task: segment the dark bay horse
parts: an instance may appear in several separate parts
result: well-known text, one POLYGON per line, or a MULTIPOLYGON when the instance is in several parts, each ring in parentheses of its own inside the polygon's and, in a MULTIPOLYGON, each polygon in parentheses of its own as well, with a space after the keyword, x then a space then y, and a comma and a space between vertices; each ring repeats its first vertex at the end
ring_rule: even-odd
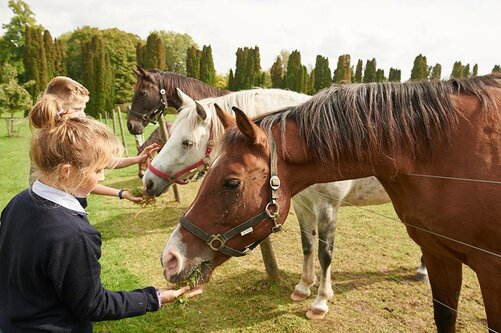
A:
POLYGON ((376 175, 389 195, 396 211, 411 237, 421 248, 428 271, 433 298, 435 322, 439 332, 454 332, 462 277, 462 264, 468 265, 477 275, 482 293, 489 329, 498 333, 501 329, 501 75, 491 75, 466 79, 451 79, 447 81, 355 84, 329 87, 299 106, 286 108, 251 121, 242 111, 235 109, 236 125, 226 132, 222 152, 208 172, 194 201, 169 239, 162 261, 166 278, 177 283, 187 278, 196 268, 201 268, 203 282, 209 281, 212 270, 233 255, 245 254, 284 223, 290 207, 291 197, 312 184, 376 175))
POLYGON ((137 81, 127 120, 127 126, 130 133, 134 135, 142 134, 145 126, 151 122, 155 123, 166 106, 178 109, 181 103, 176 93, 176 88, 180 89, 192 98, 196 100, 211 97, 222 96, 231 92, 227 90, 221 90, 206 84, 196 79, 191 78, 172 72, 164 72, 153 69, 146 70, 138 66, 135 72, 137 76, 137 81))

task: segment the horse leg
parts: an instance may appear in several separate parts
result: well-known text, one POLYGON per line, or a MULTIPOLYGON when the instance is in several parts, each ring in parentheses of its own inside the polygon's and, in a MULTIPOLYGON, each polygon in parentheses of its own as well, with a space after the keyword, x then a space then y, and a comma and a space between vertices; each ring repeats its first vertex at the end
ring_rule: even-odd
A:
POLYGON ((306 316, 310 319, 316 320, 323 319, 329 310, 328 308, 327 301, 333 297, 334 293, 332 288, 331 275, 331 269, 332 254, 334 246, 335 231, 337 215, 337 207, 329 205, 318 212, 317 221, 319 241, 318 242, 318 256, 321 268, 320 281, 317 296, 307 311, 306 316))
POLYGON ((307 207, 293 202, 294 208, 300 225, 303 254, 303 267, 300 281, 296 286, 291 296, 292 301, 302 301, 309 297, 311 293, 310 288, 316 281, 316 276, 314 270, 314 257, 313 255, 315 247, 315 236, 316 230, 314 222, 314 217, 307 207))
POLYGON ((483 258, 477 261, 478 265, 472 265, 472 267, 476 273, 478 278, 488 322, 489 332, 501 332, 501 271, 500 273, 501 265, 501 260, 493 257, 493 261, 489 261, 483 255, 483 258))
POLYGON ((455 326, 457 315, 457 309, 462 280, 462 263, 448 258, 438 257, 422 248, 424 258, 428 272, 430 285, 432 290, 434 311, 434 317, 438 333, 444 333, 455 332, 455 326))
POLYGON ((417 269, 416 274, 416 280, 423 282, 428 282, 428 273, 424 261, 423 254, 421 257, 421 264, 419 268, 417 269))

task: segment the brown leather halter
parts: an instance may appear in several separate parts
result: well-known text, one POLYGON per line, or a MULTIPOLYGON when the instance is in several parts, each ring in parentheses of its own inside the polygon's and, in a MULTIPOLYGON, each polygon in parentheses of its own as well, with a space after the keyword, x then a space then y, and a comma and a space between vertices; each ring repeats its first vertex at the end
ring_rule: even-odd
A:
POLYGON ((174 174, 169 174, 157 169, 150 163, 148 169, 153 173, 159 177, 169 182, 184 185, 188 183, 188 180, 201 171, 206 171, 210 164, 210 155, 212 151, 214 144, 214 140, 213 121, 211 120, 210 130, 210 134, 205 153, 201 160, 189 166, 174 174), (189 175, 187 178, 183 179, 185 175, 189 175))
POLYGON ((141 118, 143 120, 153 124, 157 124, 165 109, 168 105, 166 94, 166 91, 163 84, 162 78, 160 78, 159 83, 159 88, 160 99, 156 106, 144 114, 136 111, 129 110, 129 113, 141 118))
POLYGON ((213 251, 219 251, 229 256, 235 256, 237 257, 246 255, 252 251, 261 241, 255 242, 246 246, 243 252, 225 245, 230 239, 240 234, 242 236, 252 232, 254 226, 269 218, 274 222, 271 232, 274 233, 282 230, 282 226, 279 222, 279 206, 277 202, 278 196, 278 190, 280 187, 280 180, 277 174, 277 160, 275 143, 273 137, 270 132, 269 136, 270 150, 270 179, 269 183, 270 189, 270 200, 262 211, 250 219, 222 234, 214 234, 210 235, 187 219, 183 214, 180 219, 180 224, 187 230, 194 235, 206 242, 213 251))

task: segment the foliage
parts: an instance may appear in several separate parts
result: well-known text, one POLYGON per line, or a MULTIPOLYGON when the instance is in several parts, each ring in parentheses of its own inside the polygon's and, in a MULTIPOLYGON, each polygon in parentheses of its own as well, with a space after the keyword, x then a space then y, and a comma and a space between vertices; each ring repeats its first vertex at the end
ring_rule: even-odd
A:
POLYGON ((499 65, 495 65, 492 70, 493 74, 495 72, 499 72, 497 73, 501 72, 501 66, 499 65))
POLYGON ((190 77, 197 79, 200 79, 200 68, 201 52, 197 47, 193 46, 192 46, 187 49, 186 62, 186 74, 189 78, 190 77))
POLYGON ((376 77, 375 82, 382 82, 387 81, 387 79, 384 74, 384 70, 382 69, 377 69, 376 73, 376 77))
POLYGON ((414 63, 414 65, 411 71, 411 76, 410 80, 415 81, 428 80, 428 70, 427 61, 426 57, 421 54, 420 54, 415 58, 414 63))
POLYGON ((166 51, 165 46, 160 36, 156 33, 150 33, 146 41, 144 57, 144 66, 150 69, 167 70, 166 61, 166 51))
POLYGON ((109 55, 105 47, 102 38, 98 35, 94 35, 90 42, 85 42, 82 46, 82 52, 83 66, 85 75, 83 83, 89 91, 91 97, 87 105, 86 110, 89 114, 96 118, 104 112, 109 112, 113 109, 114 103, 114 96, 113 73, 109 55))
POLYGON ((313 81, 312 93, 315 93, 322 89, 331 85, 332 84, 331 77, 331 70, 329 66, 329 62, 328 58, 320 55, 317 55, 314 69, 312 73, 311 78, 313 81))
POLYGON ((37 99, 40 93, 44 91, 49 79, 49 72, 48 74, 49 67, 46 55, 42 31, 37 28, 26 27, 26 33, 25 48, 23 62, 25 70, 24 75, 24 81, 26 82, 32 80, 36 83, 30 87, 29 91, 33 100, 37 99))
POLYGON ((363 82, 366 83, 372 82, 376 82, 376 74, 377 68, 376 59, 374 58, 371 60, 367 60, 364 72, 363 78, 363 82))
POLYGON ((351 83, 351 66, 350 61, 351 63, 350 55, 346 54, 347 55, 343 55, 339 56, 336 70, 334 72, 334 77, 333 79, 334 83, 351 83))
POLYGON ((238 48, 236 54, 236 65, 234 77, 232 82, 233 86, 229 86, 231 90, 236 90, 249 89, 254 87, 263 85, 262 78, 262 72, 260 62, 260 51, 258 45, 253 48, 246 47, 242 48, 238 48))
POLYGON ((285 79, 285 88, 293 91, 306 93, 307 91, 308 74, 307 73, 306 67, 302 65, 301 60, 301 53, 297 50, 293 50, 289 57, 285 79))
POLYGON ((277 57, 270 70, 271 83, 271 87, 274 88, 283 88, 284 84, 284 67, 281 56, 277 56, 277 57))
POLYGON ((204 45, 201 52, 200 61, 200 80, 203 82, 213 86, 215 85, 215 79, 216 73, 213 60, 212 53, 212 49, 210 45, 206 46, 204 45))
POLYGON ((440 80, 441 76, 441 73, 442 69, 441 65, 437 63, 436 65, 432 67, 429 79, 432 80, 440 80))
POLYGON ((393 68, 390 68, 388 79, 388 81, 393 82, 401 82, 401 70, 393 68))
POLYGON ((166 31, 161 30, 152 32, 160 37, 166 50, 166 64, 165 68, 169 70, 183 75, 187 75, 187 52, 189 48, 193 47, 198 49, 198 45, 196 44, 191 36, 187 34, 182 34, 172 31, 166 31))
POLYGON ((363 63, 362 59, 359 59, 355 70, 354 78, 353 82, 356 83, 361 83, 363 80, 363 63))
POLYGON ((25 88, 18 84, 16 68, 11 64, 5 62, 1 68, 0 85, 0 115, 4 112, 10 112, 12 117, 15 112, 26 112, 31 108, 32 104, 30 95, 25 88))
POLYGON ((470 66, 469 64, 463 65, 460 61, 456 61, 453 66, 451 77, 456 78, 468 78, 477 75, 478 67, 475 63, 473 74, 470 70, 470 66))
POLYGON ((27 27, 42 29, 42 27, 37 24, 34 14, 27 3, 21 0, 8 0, 8 7, 12 10, 14 14, 9 23, 1 25, 5 32, 0 41, 0 63, 3 63, 7 61, 15 66, 18 75, 22 75, 24 73, 23 56, 25 41, 25 32, 27 27))

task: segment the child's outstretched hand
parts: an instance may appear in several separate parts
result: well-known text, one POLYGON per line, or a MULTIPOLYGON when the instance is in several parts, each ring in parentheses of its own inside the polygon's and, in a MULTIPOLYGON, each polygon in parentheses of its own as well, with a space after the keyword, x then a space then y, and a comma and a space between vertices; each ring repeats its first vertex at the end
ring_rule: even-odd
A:
POLYGON ((122 197, 132 202, 136 202, 137 203, 143 201, 144 198, 141 196, 137 196, 137 197, 130 193, 129 191, 125 190, 122 193, 122 197))
POLYGON ((147 159, 152 158, 152 154, 156 152, 160 149, 159 145, 157 143, 153 143, 153 144, 147 146, 138 156, 139 161, 137 162, 142 162, 146 160, 147 159))
POLYGON ((174 290, 163 288, 159 289, 162 304, 164 303, 168 303, 173 302, 177 298, 182 295, 185 294, 188 298, 191 297, 195 296, 201 293, 203 289, 199 288, 194 288, 190 290, 190 286, 185 286, 175 290, 174 290))

